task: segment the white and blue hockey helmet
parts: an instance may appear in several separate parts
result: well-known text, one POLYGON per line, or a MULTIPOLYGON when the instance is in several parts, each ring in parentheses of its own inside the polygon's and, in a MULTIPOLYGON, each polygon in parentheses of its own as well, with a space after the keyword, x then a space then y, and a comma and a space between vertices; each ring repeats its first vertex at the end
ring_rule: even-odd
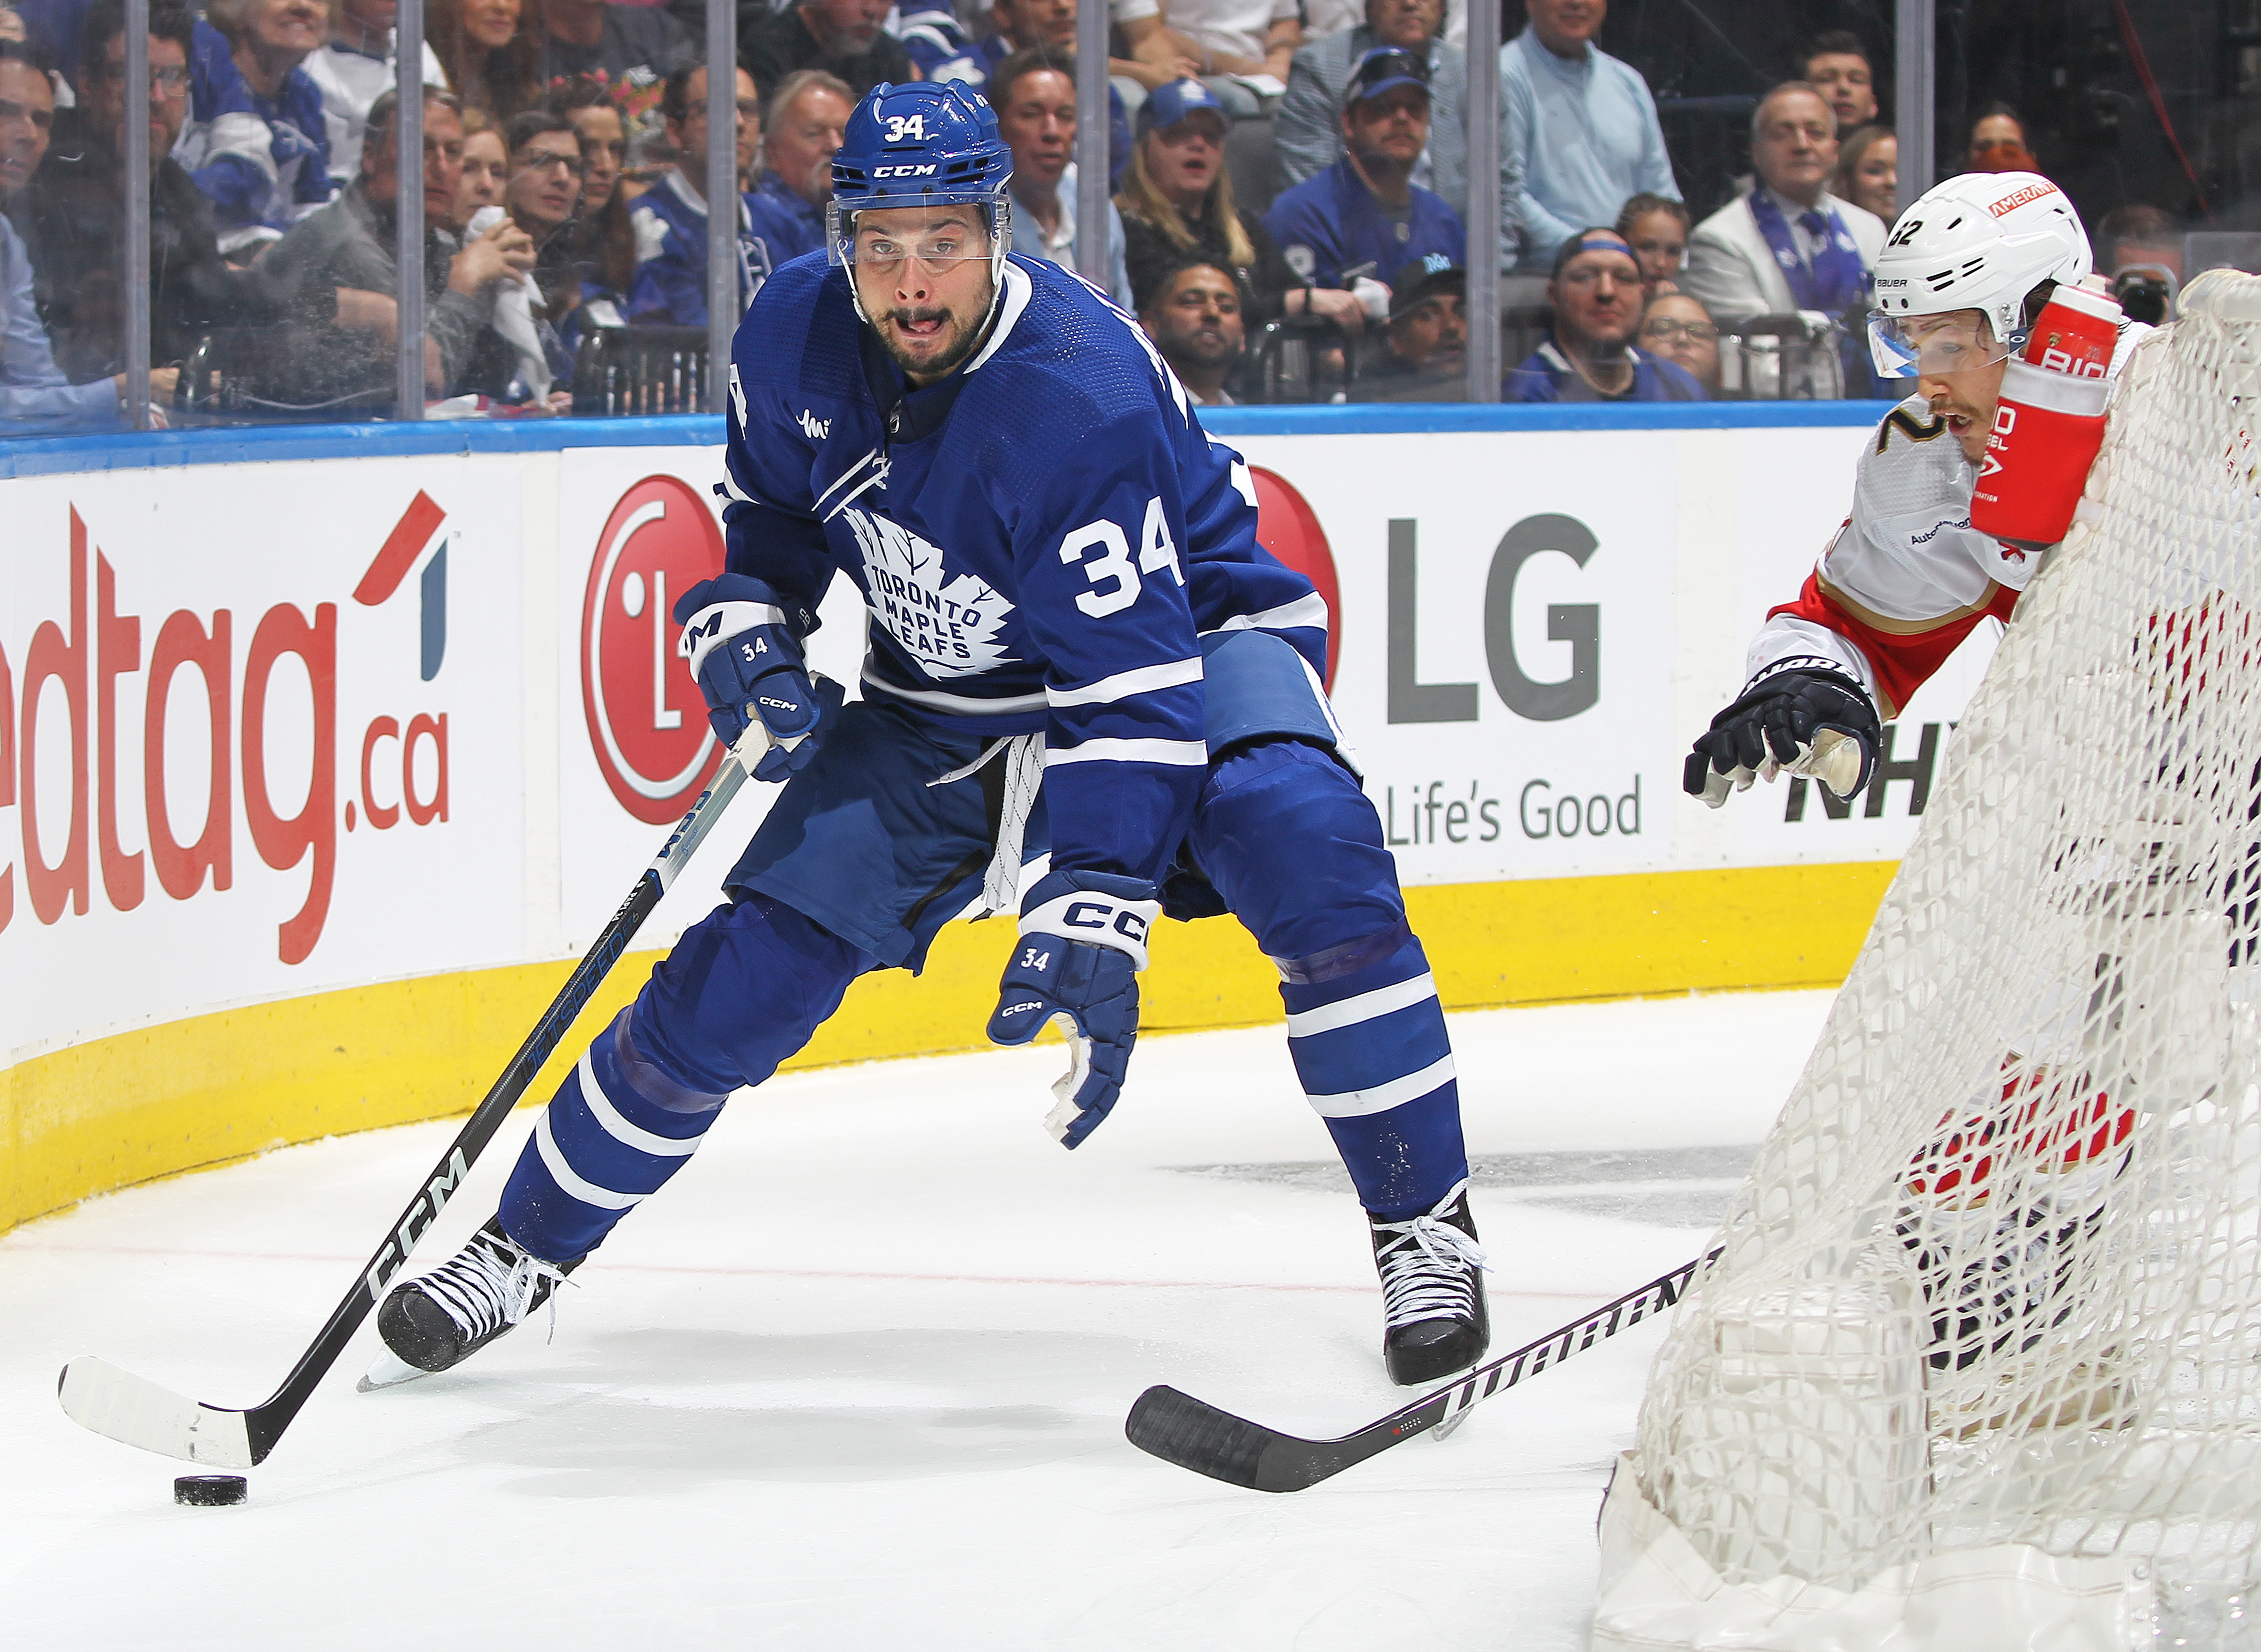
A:
POLYGON ((877 85, 853 111, 832 164, 833 196, 828 210, 828 252, 833 263, 848 266, 876 257, 916 257, 931 263, 979 256, 990 261, 993 283, 1000 280, 1011 238, 1009 183, 1014 159, 988 104, 954 83, 877 85), (934 231, 920 233, 918 221, 891 218, 892 233, 879 241, 858 233, 857 219, 865 212, 930 208, 934 231), (948 225, 964 223, 964 215, 939 210, 970 205, 980 208, 987 234, 978 239, 946 233, 948 225))

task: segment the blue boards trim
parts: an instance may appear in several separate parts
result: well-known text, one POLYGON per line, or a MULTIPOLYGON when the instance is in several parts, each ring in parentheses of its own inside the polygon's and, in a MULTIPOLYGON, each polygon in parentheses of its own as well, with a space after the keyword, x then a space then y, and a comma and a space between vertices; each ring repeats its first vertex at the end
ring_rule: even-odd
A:
MULTIPOLYGON (((70 436, 0 437, 0 479, 217 463, 246 463, 342 458, 545 452, 577 448, 721 445, 724 431, 719 415, 614 419, 563 419, 241 427, 70 436)), ((1210 408, 1201 413, 1205 429, 1227 441, 1249 436, 1870 427, 1889 409, 1884 402, 1819 402, 1546 405, 1407 404, 1210 408)))

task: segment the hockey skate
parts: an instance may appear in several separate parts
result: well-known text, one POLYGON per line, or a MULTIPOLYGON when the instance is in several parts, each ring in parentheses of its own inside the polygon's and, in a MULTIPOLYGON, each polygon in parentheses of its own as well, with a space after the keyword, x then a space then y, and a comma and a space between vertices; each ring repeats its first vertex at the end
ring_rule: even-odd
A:
POLYGON ((1480 1361, 1489 1347, 1489 1318, 1481 1272, 1484 1263, 1462 1182, 1432 1210, 1404 1221, 1383 1222, 1369 1215, 1376 1267, 1384 1292, 1386 1364, 1392 1381, 1403 1387, 1435 1383, 1480 1361))
POLYGON ((503 1234, 499 1217, 490 1220, 454 1258, 433 1272, 396 1287, 387 1296, 377 1314, 377 1327, 387 1350, 358 1384, 362 1392, 449 1369, 515 1326, 551 1296, 556 1286, 583 1259, 554 1265, 532 1257, 503 1234))

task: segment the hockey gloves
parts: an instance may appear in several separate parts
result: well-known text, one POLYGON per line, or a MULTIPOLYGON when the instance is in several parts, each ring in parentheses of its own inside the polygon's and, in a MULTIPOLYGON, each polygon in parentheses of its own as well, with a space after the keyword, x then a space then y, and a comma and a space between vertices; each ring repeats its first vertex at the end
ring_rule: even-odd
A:
POLYGON ((1139 1022, 1137 973, 1145 966, 1147 930, 1160 910, 1151 882, 1093 873, 1053 872, 1038 882, 1024 900, 1018 941, 1002 977, 999 1003, 987 1025, 987 1035, 996 1045, 1018 1045, 1030 1042, 1047 1021, 1059 1023, 1072 1048, 1072 1067, 1052 1088, 1058 1103, 1044 1122, 1049 1132, 1072 1150, 1104 1120, 1118 1098, 1139 1022))
POLYGON ((707 700, 710 724, 725 746, 734 746, 753 720, 759 719, 772 743, 752 771, 757 779, 779 782, 806 765, 816 748, 812 736, 823 715, 840 703, 840 690, 822 700, 808 676, 801 639, 816 628, 815 614, 758 578, 728 573, 692 585, 674 605, 673 617, 683 628, 678 646, 707 700))
POLYGON ((1771 779, 1777 771, 1816 779, 1841 800, 1854 796, 1869 782, 1881 743, 1881 726, 1869 697, 1855 680, 1834 669, 1816 668, 1780 671, 1751 685, 1740 698, 1714 718, 1708 732, 1698 738, 1683 768, 1683 790, 1716 808, 1733 790, 1747 789, 1755 777, 1771 779))

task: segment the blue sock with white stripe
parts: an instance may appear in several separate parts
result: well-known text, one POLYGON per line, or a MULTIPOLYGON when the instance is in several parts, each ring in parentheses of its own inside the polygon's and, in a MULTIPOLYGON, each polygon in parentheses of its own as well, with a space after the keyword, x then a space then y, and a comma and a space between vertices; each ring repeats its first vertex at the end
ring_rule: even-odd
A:
POLYGON ((1365 1208, 1383 1220, 1402 1220, 1431 1210, 1468 1174, 1452 1054, 1441 1006, 1420 942, 1402 923, 1391 933, 1282 965, 1291 1058, 1312 1105, 1325 1121, 1365 1208))
POLYGON ((499 1211, 505 1233, 536 1258, 558 1263, 581 1258, 595 1247, 628 1211, 658 1189, 688 1160, 728 1097, 684 1090, 640 1057, 629 1036, 631 1011, 625 1010, 591 1045, 542 1115, 506 1184, 499 1211))

